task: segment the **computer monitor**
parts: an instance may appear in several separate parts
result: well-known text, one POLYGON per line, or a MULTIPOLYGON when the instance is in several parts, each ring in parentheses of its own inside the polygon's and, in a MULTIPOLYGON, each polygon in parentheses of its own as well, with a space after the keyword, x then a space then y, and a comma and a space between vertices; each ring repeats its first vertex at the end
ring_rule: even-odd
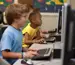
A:
MULTIPOLYGON (((75 49, 75 16, 72 10, 70 5, 68 4, 64 4, 64 6, 62 8, 62 28, 61 37, 61 41, 63 44, 62 55, 61 59, 62 57, 62 65, 70 65, 70 60, 73 58, 74 54, 73 50, 75 49)), ((74 65, 75 65, 75 64, 74 63, 74 65)))
POLYGON ((3 13, 0 9, 0 25, 3 21, 3 13))
POLYGON ((59 33, 61 33, 62 21, 62 10, 59 10, 58 13, 59 13, 58 20, 58 24, 57 33, 61 34, 59 33))

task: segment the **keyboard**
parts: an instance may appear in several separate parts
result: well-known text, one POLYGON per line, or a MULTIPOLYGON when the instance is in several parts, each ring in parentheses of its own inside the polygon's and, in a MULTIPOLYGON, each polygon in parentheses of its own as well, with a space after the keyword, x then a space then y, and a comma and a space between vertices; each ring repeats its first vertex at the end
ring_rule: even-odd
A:
POLYGON ((51 54, 51 48, 44 48, 46 49, 42 49, 38 50, 38 54, 40 55, 37 56, 35 56, 31 59, 34 60, 39 60, 48 58, 51 54))
POLYGON ((50 48, 46 49, 42 49, 38 50, 38 52, 39 54, 44 56, 44 54, 48 54, 48 53, 50 49, 50 48))
POLYGON ((45 42, 50 42, 54 43, 56 40, 56 38, 54 37, 50 37, 52 38, 48 38, 44 39, 47 41, 45 42))

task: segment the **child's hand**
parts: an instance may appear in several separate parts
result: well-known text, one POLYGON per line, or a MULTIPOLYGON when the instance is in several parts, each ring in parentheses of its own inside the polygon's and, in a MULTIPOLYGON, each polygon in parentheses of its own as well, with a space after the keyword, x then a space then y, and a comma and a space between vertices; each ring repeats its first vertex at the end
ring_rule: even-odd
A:
POLYGON ((44 33, 48 33, 48 30, 43 30, 40 32, 44 33))
POLYGON ((24 53, 25 52, 30 51, 36 51, 37 52, 39 50, 32 48, 23 48, 24 53))
POLYGON ((38 43, 41 43, 39 44, 44 43, 45 39, 41 38, 43 39, 38 40, 38 43))
POLYGON ((24 58, 31 58, 37 55, 38 55, 37 51, 27 51, 25 54, 24 58))
POLYGON ((35 52, 39 51, 37 49, 29 48, 28 51, 37 51, 35 52))
POLYGON ((45 34, 41 33, 40 34, 41 38, 45 38, 45 34))

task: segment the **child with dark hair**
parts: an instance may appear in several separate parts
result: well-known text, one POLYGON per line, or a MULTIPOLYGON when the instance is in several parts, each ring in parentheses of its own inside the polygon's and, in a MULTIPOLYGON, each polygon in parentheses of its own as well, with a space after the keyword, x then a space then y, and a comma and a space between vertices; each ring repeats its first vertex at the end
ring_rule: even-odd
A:
POLYGON ((23 46, 22 44, 23 50, 23 51, 27 48, 31 46, 31 44, 36 43, 43 43, 44 41, 44 40, 40 35, 40 28, 38 27, 40 27, 42 23, 41 19, 41 15, 39 9, 35 8, 34 7, 33 11, 29 16, 30 23, 22 30, 23 36, 24 34, 23 42, 23 46))

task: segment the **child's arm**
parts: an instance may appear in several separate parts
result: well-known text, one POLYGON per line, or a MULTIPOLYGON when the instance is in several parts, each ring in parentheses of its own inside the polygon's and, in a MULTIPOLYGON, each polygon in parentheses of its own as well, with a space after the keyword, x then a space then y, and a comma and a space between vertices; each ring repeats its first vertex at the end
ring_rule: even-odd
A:
POLYGON ((20 53, 13 52, 7 51, 2 51, 2 54, 3 58, 22 58, 22 54, 20 53))
MULTIPOLYGON (((12 36, 11 36, 7 34, 8 35, 3 35, 2 39, 1 40, 1 49, 3 58, 9 58, 7 59, 12 58, 10 59, 15 58, 13 59, 18 58, 22 58, 22 53, 14 51, 16 52, 14 52, 10 49, 12 49, 11 45, 12 46, 13 39, 12 36)), ((30 51, 26 51, 28 52, 25 52, 24 58, 27 58, 30 57, 28 58, 32 57, 38 53, 36 52, 30 51)), ((14 45, 14 47, 15 47, 15 46, 14 45)))
POLYGON ((43 42, 43 39, 39 40, 37 39, 39 38, 35 39, 32 40, 30 35, 27 33, 25 33, 24 38, 24 43, 27 44, 38 43, 43 42))
POLYGON ((45 34, 40 30, 38 30, 36 35, 36 39, 38 39, 45 38, 45 34))
MULTIPOLYGON (((20 58, 21 60, 22 56, 22 53, 11 52, 7 51, 2 51, 2 53, 3 57, 9 59, 9 58, 12 59, 20 58)), ((28 51, 24 53, 26 54, 22 57, 25 58, 31 58, 36 55, 38 55, 37 51, 28 51)))
POLYGON ((38 42, 36 40, 32 40, 30 35, 27 33, 25 33, 24 38, 24 43, 26 44, 30 44, 38 42))
POLYGON ((38 43, 43 43, 45 41, 44 37, 41 36, 42 31, 41 33, 39 29, 36 34, 36 38, 33 40, 38 40, 40 42, 38 43))
POLYGON ((38 40, 42 38, 40 34, 41 33, 39 29, 36 33, 36 38, 34 38, 38 40))

